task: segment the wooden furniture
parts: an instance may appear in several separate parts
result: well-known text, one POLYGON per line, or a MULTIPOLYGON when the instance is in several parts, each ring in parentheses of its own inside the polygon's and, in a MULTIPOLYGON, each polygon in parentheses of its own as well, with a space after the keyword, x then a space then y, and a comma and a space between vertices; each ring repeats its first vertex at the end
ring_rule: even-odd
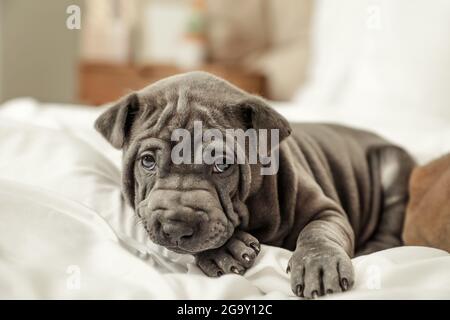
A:
MULTIPOLYGON (((124 95, 134 90, 140 89, 154 82, 166 77, 188 71, 172 65, 146 65, 142 66, 128 65, 120 65, 97 63, 81 63, 79 71, 79 99, 81 103, 92 105, 99 105, 114 101, 124 95)), ((263 96, 265 96, 265 79, 263 75, 244 70, 240 68, 213 64, 209 64, 197 69, 209 72, 225 79, 246 91, 263 96)))

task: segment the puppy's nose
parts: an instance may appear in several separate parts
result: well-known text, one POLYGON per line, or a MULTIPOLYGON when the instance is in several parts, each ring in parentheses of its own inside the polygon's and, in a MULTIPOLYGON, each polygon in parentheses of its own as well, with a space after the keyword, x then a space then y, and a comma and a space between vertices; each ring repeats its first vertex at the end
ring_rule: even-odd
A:
POLYGON ((194 229, 185 223, 183 222, 174 221, 170 221, 168 222, 162 223, 162 229, 165 235, 173 240, 178 240, 192 236, 194 233, 194 229))

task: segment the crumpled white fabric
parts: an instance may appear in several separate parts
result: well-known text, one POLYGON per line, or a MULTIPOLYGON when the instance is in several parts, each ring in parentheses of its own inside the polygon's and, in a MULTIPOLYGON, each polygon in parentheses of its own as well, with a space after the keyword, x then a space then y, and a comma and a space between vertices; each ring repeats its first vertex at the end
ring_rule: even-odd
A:
MULTIPOLYGON (((120 193, 120 152, 111 148, 92 128, 93 121, 101 110, 66 106, 42 106, 31 100, 15 100, 0 108, 0 298, 89 299, 97 298, 108 299, 126 298, 151 299, 279 299, 294 298, 285 269, 291 253, 286 250, 264 245, 255 265, 243 276, 227 275, 217 279, 207 278, 193 263, 192 257, 175 254, 153 244, 147 240, 131 209, 125 205, 120 193)), ((356 287, 350 292, 326 297, 326 299, 400 299, 425 298, 450 299, 450 255, 444 251, 421 247, 401 247, 353 259, 356 272, 356 287)), ((288 107, 280 111, 292 118, 293 111, 288 107)), ((436 127, 435 137, 443 133, 436 127)), ((320 111, 314 116, 320 118, 320 111)))

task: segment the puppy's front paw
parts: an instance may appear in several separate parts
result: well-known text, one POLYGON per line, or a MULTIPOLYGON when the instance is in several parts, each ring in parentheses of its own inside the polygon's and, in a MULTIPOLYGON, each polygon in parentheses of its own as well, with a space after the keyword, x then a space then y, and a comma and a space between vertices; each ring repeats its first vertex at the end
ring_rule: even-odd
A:
POLYGON ((244 274, 247 269, 251 267, 260 251, 260 246, 259 242, 256 238, 245 232, 241 231, 236 231, 235 233, 228 241, 225 245, 219 248, 202 252, 196 255, 196 262, 200 269, 207 275, 211 277, 217 277, 227 273, 244 274))
POLYGON ((291 287, 294 293, 299 297, 314 298, 328 294, 346 291, 352 287, 354 282, 354 275, 353 266, 349 257, 344 250, 335 248, 313 248, 311 249, 297 249, 294 253, 289 262, 287 271, 291 273, 291 287))

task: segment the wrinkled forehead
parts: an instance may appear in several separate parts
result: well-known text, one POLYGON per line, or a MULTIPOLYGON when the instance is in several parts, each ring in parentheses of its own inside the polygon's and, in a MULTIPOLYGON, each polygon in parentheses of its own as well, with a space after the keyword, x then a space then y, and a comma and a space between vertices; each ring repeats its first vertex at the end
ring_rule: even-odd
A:
POLYGON ((163 148, 170 151, 176 146, 180 146, 183 142, 185 148, 189 147, 193 152, 201 146, 202 148, 209 147, 221 146, 221 148, 226 148, 226 143, 234 139, 232 133, 235 131, 230 131, 234 126, 225 118, 212 116, 208 110, 196 109, 190 111, 189 115, 175 112, 169 115, 162 113, 155 124, 144 125, 140 133, 135 141, 141 144, 141 149, 149 148, 150 146, 155 145, 159 148, 163 148))
POLYGON ((193 100, 180 109, 178 105, 168 104, 164 109, 160 111, 153 117, 147 121, 142 125, 142 129, 146 131, 148 136, 158 138, 163 140, 170 141, 172 134, 178 130, 188 131, 193 136, 195 132, 211 129, 219 130, 224 133, 226 129, 232 128, 238 126, 231 121, 231 119, 225 117, 216 109, 206 106, 194 101, 193 100))
POLYGON ((142 136, 156 138, 167 141, 171 141, 172 134, 177 130, 184 130, 189 132, 193 135, 195 130, 206 130, 213 129, 221 131, 224 135, 227 129, 236 129, 241 127, 240 120, 230 114, 224 113, 220 102, 214 101, 212 102, 192 96, 188 92, 156 103, 153 99, 144 97, 140 98, 141 102, 142 114, 135 128, 137 134, 142 136))
POLYGON ((175 76, 162 80, 143 89, 138 92, 138 96, 140 104, 143 109, 142 122, 140 126, 142 130, 149 130, 149 133, 160 138, 167 138, 170 132, 178 128, 183 128, 189 130, 193 129, 194 121, 201 121, 204 128, 215 128, 219 129, 232 128, 239 125, 239 120, 236 115, 229 112, 225 112, 224 107, 234 105, 239 103, 249 95, 221 79, 202 72, 194 72, 192 73, 175 76))

